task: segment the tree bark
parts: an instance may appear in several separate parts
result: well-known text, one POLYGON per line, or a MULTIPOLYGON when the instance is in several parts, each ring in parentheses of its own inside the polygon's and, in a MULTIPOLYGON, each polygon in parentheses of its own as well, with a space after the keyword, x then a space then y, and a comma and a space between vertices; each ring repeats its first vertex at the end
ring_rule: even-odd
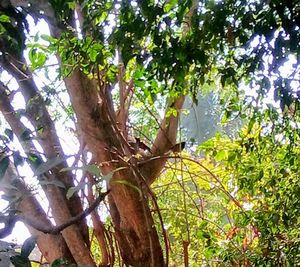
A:
MULTIPOLYGON (((0 182, 0 188, 6 195, 9 199, 13 199, 20 198, 17 202, 15 209, 19 211, 25 217, 33 218, 41 225, 48 227, 53 226, 42 208, 38 202, 33 196, 24 183, 18 176, 11 162, 4 176, 0 182)), ((48 262, 52 262, 59 258, 63 258, 67 259, 70 263, 74 263, 74 260, 61 234, 57 235, 53 235, 45 234, 27 225, 27 227, 33 236, 37 237, 37 244, 42 254, 48 262)))
MULTIPOLYGON (((101 253, 101 262, 99 263, 99 267, 103 267, 112 266, 113 262, 109 249, 109 246, 108 241, 106 238, 106 230, 104 225, 100 218, 99 214, 98 214, 97 210, 93 210, 91 213, 91 218, 93 223, 94 229, 93 229, 96 239, 97 240, 100 247, 101 253)), ((87 198, 90 205, 92 203, 96 200, 93 193, 92 186, 95 184, 91 175, 88 175, 88 194, 87 198)))

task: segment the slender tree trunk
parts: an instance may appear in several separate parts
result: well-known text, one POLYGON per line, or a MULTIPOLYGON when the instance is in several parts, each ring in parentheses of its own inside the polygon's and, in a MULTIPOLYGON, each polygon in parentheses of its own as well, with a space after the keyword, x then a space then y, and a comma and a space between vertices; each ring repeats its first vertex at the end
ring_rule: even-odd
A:
MULTIPOLYGON (((17 64, 13 64, 5 59, 1 62, 3 67, 14 76, 22 89, 24 97, 27 101, 27 105, 28 117, 36 129, 43 129, 38 137, 45 154, 50 159, 57 156, 64 157, 53 123, 45 107, 44 101, 39 94, 30 72, 26 69, 25 64, 21 59, 17 61, 9 54, 10 59, 17 64)), ((69 200, 66 199, 66 191, 69 187, 74 185, 70 175, 61 173, 60 170, 67 165, 63 165, 54 167, 51 173, 43 175, 50 183, 43 186, 46 195, 50 205, 55 220, 58 225, 63 224, 75 215, 82 211, 82 207, 79 197, 75 196, 69 200), (57 179, 66 185, 64 190, 52 184, 50 184, 57 179)), ((81 265, 96 266, 92 258, 88 247, 86 246, 88 243, 87 227, 84 221, 76 225, 72 225, 64 230, 62 234, 71 252, 75 259, 76 263, 81 265)), ((5 112, 4 115, 21 142, 23 141, 21 137, 25 128, 17 117, 11 105, 8 97, 5 92, 5 88, 2 87, 1 93, 3 98, 1 106, 4 111, 8 109, 9 113, 5 112)), ((32 143, 25 151, 29 153, 36 150, 32 143)), ((22 142, 28 147, 28 144, 22 142)))
MULTIPOLYGON (((97 240, 100 247, 101 253, 101 262, 98 267, 104 267, 111 266, 108 264, 112 264, 112 258, 110 254, 108 241, 106 237, 106 233, 107 233, 104 225, 100 218, 99 214, 95 210, 91 212, 91 217, 93 224, 94 228, 93 229, 96 239, 97 240)), ((93 194, 92 186, 95 184, 92 177, 88 175, 88 194, 87 198, 90 205, 92 203, 96 200, 93 194)))
MULTIPOLYGON (((18 176, 16 172, 12 163, 10 163, 8 168, 4 176, 0 182, 0 188, 5 194, 8 199, 18 199, 15 209, 21 212, 22 215, 26 218, 33 218, 40 225, 44 226, 45 228, 53 226, 42 208, 38 202, 24 183, 18 176)), ((63 258, 67 259, 70 263, 74 263, 74 260, 61 234, 55 235, 45 234, 29 226, 27 226, 31 234, 37 238, 37 243, 40 250, 45 258, 48 262, 52 262, 59 258, 63 258)))

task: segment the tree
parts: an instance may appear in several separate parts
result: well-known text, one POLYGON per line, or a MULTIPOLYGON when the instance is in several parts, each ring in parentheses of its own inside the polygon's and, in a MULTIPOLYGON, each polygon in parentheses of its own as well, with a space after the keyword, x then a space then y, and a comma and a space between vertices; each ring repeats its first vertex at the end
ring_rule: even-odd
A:
POLYGON ((0 63, 3 70, 16 81, 18 88, 13 88, 11 83, 0 82, 0 110, 9 126, 2 135, 3 151, 1 161, 2 188, 11 204, 9 211, 0 218, 5 225, 1 232, 2 236, 6 235, 18 219, 24 220, 32 235, 37 236, 37 243, 46 259, 50 262, 63 258, 80 266, 97 266, 90 252, 90 238, 85 216, 90 212, 96 237, 101 249, 101 267, 114 264, 114 242, 116 242, 124 263, 133 266, 166 266, 158 233, 149 204, 151 200, 159 213, 157 202, 150 187, 162 171, 171 152, 180 152, 182 146, 176 139, 179 117, 186 94, 190 94, 195 101, 200 87, 209 84, 222 86, 221 98, 225 109, 224 121, 231 116, 245 112, 240 102, 238 86, 242 83, 260 87, 256 102, 265 97, 272 86, 283 110, 298 105, 298 95, 291 85, 300 69, 295 66, 294 77, 282 78, 278 70, 289 56, 299 55, 299 5, 295 0, 284 3, 276 1, 255 1, 249 5, 244 1, 204 1, 92 1, 30 0, 26 1, 0 1, 0 63), (64 151, 55 125, 62 114, 68 114, 67 118, 74 121, 74 132, 79 144, 79 150, 71 167, 67 163, 68 157, 64 151), (47 198, 55 223, 55 227, 25 182, 18 174, 18 168, 25 160, 30 166, 47 198), (106 194, 114 231, 114 238, 107 232, 95 208, 106 194), (30 29, 29 16, 35 21, 45 20, 51 35, 36 35, 31 41, 28 35, 30 29), (52 78, 51 67, 47 65, 52 55, 58 62, 57 75, 52 78), (43 88, 33 76, 41 73, 41 69, 45 71, 47 83, 43 88), (26 104, 25 109, 20 109, 14 101, 20 92, 26 104), (24 151, 12 150, 11 142, 16 137, 24 151), (99 180, 108 182, 108 192, 101 193, 99 180), (159 106, 165 106, 164 117, 159 120, 159 106), (83 171, 81 181, 77 182, 76 170, 83 171), (51 113, 56 102, 62 104, 58 111, 51 113), (66 105, 61 99, 67 93, 70 100, 66 105), (140 114, 137 109, 146 110, 151 115, 140 114), (55 86, 58 80, 63 81, 65 87, 55 86), (148 119, 148 126, 140 125, 148 119), (90 205, 85 209, 85 198, 90 205))

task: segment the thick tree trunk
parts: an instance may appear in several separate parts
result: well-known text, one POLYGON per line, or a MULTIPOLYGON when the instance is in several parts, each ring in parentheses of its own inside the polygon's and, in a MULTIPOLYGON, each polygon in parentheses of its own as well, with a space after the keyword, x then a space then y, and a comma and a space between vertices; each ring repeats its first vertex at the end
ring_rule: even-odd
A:
POLYGON ((163 255, 157 232, 153 220, 146 197, 146 194, 142 193, 143 188, 136 183, 137 177, 130 171, 126 171, 115 175, 111 182, 111 194, 109 199, 110 209, 122 257, 126 264, 129 264, 133 266, 165 266, 163 255))
MULTIPOLYGON (((113 221, 122 257, 125 263, 134 266, 164 266, 163 256, 162 251, 149 207, 143 194, 136 189, 142 190, 139 182, 131 170, 126 170, 126 172, 115 173, 110 183, 111 192, 109 197, 110 211, 113 221)), ((106 92, 103 92, 102 98, 102 102, 98 100, 96 85, 96 81, 89 80, 76 70, 71 76, 65 79, 72 103, 78 119, 78 123, 82 137, 86 142, 89 149, 92 153, 96 162, 100 165, 104 175, 112 172, 119 167, 125 167, 120 164, 120 159, 115 152, 122 154, 124 150, 118 135, 115 131, 116 122, 114 121, 113 112, 109 98, 104 98, 106 92), (99 106, 99 101, 103 104, 99 106)), ((106 88, 99 89, 105 91, 106 88)))

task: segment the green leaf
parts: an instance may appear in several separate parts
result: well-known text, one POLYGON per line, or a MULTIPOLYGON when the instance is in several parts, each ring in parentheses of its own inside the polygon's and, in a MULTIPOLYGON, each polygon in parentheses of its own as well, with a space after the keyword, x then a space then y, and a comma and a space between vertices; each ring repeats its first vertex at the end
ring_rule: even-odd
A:
POLYGON ((0 135, 0 138, 1 142, 5 143, 9 143, 9 140, 6 135, 0 135))
POLYGON ((72 10, 75 10, 76 3, 72 1, 73 2, 67 2, 68 8, 72 10))
POLYGON ((2 14, 1 16, 0 14, 0 22, 4 22, 7 23, 11 22, 10 17, 6 15, 2 14))
POLYGON ((28 238, 24 241, 24 242, 21 249, 21 256, 25 258, 28 258, 30 254, 33 250, 35 247, 37 241, 37 237, 33 236, 32 236, 28 238))
POLYGON ((89 52, 89 56, 91 61, 94 62, 96 62, 97 57, 98 53, 98 51, 91 49, 89 52))
POLYGON ((248 124, 248 130, 247 128, 248 133, 250 133, 253 127, 255 122, 255 118, 253 117, 252 116, 248 124))
POLYGON ((58 165, 64 162, 66 160, 62 157, 59 156, 54 158, 48 160, 48 161, 41 163, 37 168, 34 173, 34 176, 38 176, 47 172, 58 165))
POLYGON ((109 81, 113 83, 116 79, 118 71, 117 67, 115 65, 111 65, 108 70, 107 72, 107 76, 109 80, 109 81))
POLYGON ((21 156, 19 151, 15 151, 13 154, 14 165, 17 167, 21 165, 21 167, 24 163, 24 158, 21 156))
POLYGON ((30 48, 29 54, 28 52, 29 59, 31 63, 31 67, 33 70, 37 68, 42 67, 45 63, 47 59, 46 53, 38 51, 39 50, 35 47, 34 46, 31 50, 30 48))
POLYGON ((51 36, 44 34, 43 34, 40 36, 41 38, 42 39, 49 42, 50 43, 54 43, 58 40, 56 39, 51 36))
POLYGON ((0 161, 0 179, 4 177, 2 176, 4 176, 9 165, 9 160, 8 156, 4 156, 0 161))
POLYGON ((219 150, 215 156, 216 161, 219 161, 227 159, 228 154, 226 150, 219 150))
POLYGON ((79 192, 79 190, 76 186, 74 187, 70 187, 68 190, 66 194, 66 198, 69 200, 78 190, 79 192))
POLYGON ((67 192, 66 197, 68 199, 70 199, 74 194, 83 189, 84 189, 84 188, 86 184, 87 183, 79 183, 78 185, 74 187, 70 187, 67 192))
POLYGON ((98 55, 101 55, 102 45, 98 43, 95 43, 95 45, 94 43, 88 51, 90 59, 92 62, 96 62, 98 55))
POLYGON ((102 176, 100 170, 98 166, 94 164, 90 164, 92 165, 85 165, 81 167, 68 167, 61 169, 61 172, 68 171, 79 170, 86 171, 96 176, 96 177, 100 177, 102 176))
POLYGON ((110 182, 111 178, 112 178, 114 173, 124 169, 127 169, 127 167, 120 167, 116 169, 103 176, 103 179, 108 183, 110 182))
POLYGON ((31 265, 30 260, 26 257, 24 257, 20 255, 16 255, 11 257, 10 258, 11 262, 13 263, 15 267, 31 267, 31 265))
POLYGON ((113 183, 111 184, 120 184, 125 185, 130 187, 136 191, 140 194, 141 197, 142 195, 142 191, 140 190, 141 189, 131 183, 125 180, 115 180, 111 182, 113 183))
POLYGON ((36 168, 42 164, 43 162, 40 156, 37 155, 33 153, 28 153, 28 158, 26 158, 26 160, 28 163, 29 164, 36 168))
POLYGON ((4 130, 4 131, 7 136, 10 140, 10 141, 14 141, 13 140, 14 135, 12 130, 7 128, 4 130))
POLYGON ((165 12, 169 12, 176 4, 178 1, 176 0, 169 0, 171 1, 166 1, 164 5, 164 10, 165 12))
POLYGON ((30 130, 26 128, 22 133, 20 136, 20 140, 23 141, 28 141, 32 139, 31 135, 31 131, 30 130))

